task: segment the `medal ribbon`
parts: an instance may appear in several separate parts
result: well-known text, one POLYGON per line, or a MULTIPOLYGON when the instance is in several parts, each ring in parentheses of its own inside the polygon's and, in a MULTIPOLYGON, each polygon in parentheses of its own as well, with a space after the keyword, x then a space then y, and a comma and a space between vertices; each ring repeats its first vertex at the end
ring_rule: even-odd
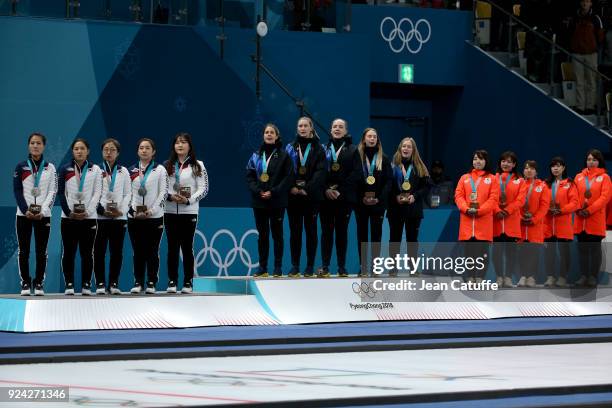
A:
POLYGON ((140 183, 140 188, 144 187, 149 176, 155 164, 153 160, 149 165, 143 177, 143 174, 142 169, 140 163, 139 164, 139 176, 141 180, 140 183))
POLYGON ((473 193, 477 193, 477 188, 479 185, 482 179, 482 177, 478 177, 477 181, 475 182, 472 176, 470 174, 470 181, 472 192, 473 193))
POLYGON ((502 175, 499 176, 499 180, 500 188, 502 193, 505 193, 508 182, 511 180, 512 176, 512 174, 508 174, 507 178, 506 178, 505 182, 501 181, 503 180, 502 175))
POLYGON ((590 184, 588 176, 585 176, 585 180, 586 192, 590 192, 591 186, 591 182, 590 184))
POLYGON ((306 150, 304 154, 302 154, 301 148, 302 147, 298 145, 298 150, 301 167, 305 167, 308 156, 310 152, 311 146, 313 144, 309 143, 307 144, 306 150))
POLYGON ((177 184, 180 185, 180 175, 182 171, 187 163, 190 157, 187 157, 183 163, 179 166, 178 159, 177 162, 175 164, 175 179, 177 184))
MULTIPOLYGON (((83 174, 82 171, 80 167, 75 163, 75 167, 78 169, 78 173, 79 187, 78 191, 81 193, 83 192, 84 184, 88 170, 88 161, 85 161, 84 166, 85 170, 83 174)), ((76 176, 77 172, 75 172, 76 176)))
POLYGON ((266 155, 265 150, 262 155, 263 159, 261 163, 262 163, 262 171, 263 173, 267 173, 267 168, 268 170, 269 163, 273 155, 275 154, 276 150, 275 148, 267 159, 266 160, 266 155))
POLYGON ((368 174, 369 176, 373 176, 376 165, 377 157, 378 153, 375 153, 373 156, 371 163, 367 156, 366 157, 366 161, 368 170, 368 174))
POLYGON ((561 181, 557 180, 552 184, 552 199, 553 203, 555 203, 557 191, 558 191, 558 187, 560 182, 561 181))
POLYGON ((535 179, 531 184, 529 188, 528 192, 526 196, 525 202, 525 206, 528 206, 529 200, 532 193, 535 182, 535 179))
POLYGON ((28 165, 32 174, 34 175, 34 188, 38 188, 42 174, 42 171, 39 171, 40 168, 44 169, 44 168, 45 163, 44 158, 39 166, 34 166, 34 164, 29 158, 28 160, 28 165))
POLYGON ((107 169, 107 173, 110 173, 111 173, 111 179, 109 186, 109 190, 111 193, 114 192, 114 188, 116 180, 117 171, 118 167, 116 163, 112 173, 111 172, 111 168, 110 164, 106 161, 105 162, 105 166, 107 169))
POLYGON ((344 141, 338 150, 337 152, 333 143, 332 141, 331 148, 331 152, 332 158, 334 163, 338 161, 338 157, 345 145, 345 143, 344 141))

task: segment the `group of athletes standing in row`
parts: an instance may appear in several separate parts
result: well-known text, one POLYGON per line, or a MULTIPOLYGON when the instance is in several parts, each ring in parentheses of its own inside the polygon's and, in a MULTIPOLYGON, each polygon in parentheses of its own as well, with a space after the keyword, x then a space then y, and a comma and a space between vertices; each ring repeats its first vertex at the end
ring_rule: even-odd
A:
MULTIPOLYGON (((59 173, 43 157, 46 138, 35 132, 28 139, 29 158, 17 165, 14 177, 14 190, 17 203, 17 229, 22 295, 42 295, 52 206, 58 194, 62 210, 61 232, 63 247, 62 264, 66 295, 74 294, 74 258, 78 246, 81 256, 82 294, 90 296, 92 271, 95 276, 97 294, 120 294, 118 284, 126 225, 133 248, 134 286, 131 293, 155 293, 159 268, 159 244, 165 228, 168 241, 168 292, 177 293, 179 249, 183 256, 184 275, 182 293, 191 293, 194 268, 193 241, 198 219, 199 202, 208 193, 208 177, 203 163, 197 159, 191 136, 181 132, 174 137, 170 158, 163 165, 155 162, 156 143, 145 137, 138 142, 138 162, 128 169, 117 163, 121 145, 113 138, 102 143, 103 167, 89 161, 89 143, 78 137, 71 145, 72 161, 61 167, 59 173), (36 276, 31 280, 28 263, 32 230, 35 236, 36 276), (107 246, 110 252, 109 279, 105 280, 105 262, 107 246)), ((303 230, 306 235, 306 264, 303 277, 329 277, 334 237, 339 277, 347 277, 346 260, 349 219, 354 210, 356 218, 359 260, 362 265, 362 249, 371 250, 373 257, 379 253, 385 214, 390 225, 390 252, 397 252, 405 230, 409 253, 414 253, 423 214, 423 203, 431 183, 428 171, 420 156, 414 139, 408 137, 401 140, 391 160, 384 153, 376 129, 366 127, 358 144, 353 144, 344 119, 332 121, 330 141, 322 144, 309 117, 298 119, 296 140, 284 145, 278 128, 272 123, 264 127, 262 145, 248 160, 246 176, 258 234, 259 267, 254 277, 268 277, 269 240, 272 234, 274 259, 273 277, 282 277, 283 225, 285 209, 289 219, 291 264, 288 277, 299 278, 303 230), (315 271, 314 261, 318 245, 317 219, 320 215, 322 266, 315 271)), ((549 177, 545 182, 537 178, 537 163, 525 161, 522 177, 518 172, 518 159, 513 152, 501 154, 495 174, 487 151, 479 150, 473 153, 471 171, 460 178, 455 193, 455 201, 460 211, 459 241, 471 242, 551 242, 552 253, 559 254, 559 276, 548 275, 545 286, 566 286, 570 248, 559 243, 572 241, 575 235, 581 243, 580 260, 582 275, 575 284, 596 286, 602 257, 601 242, 606 233, 606 209, 612 190, 602 154, 596 150, 588 151, 584 170, 573 179, 568 178, 563 158, 552 158, 549 177)), ((534 245, 500 245, 494 249, 493 259, 499 286, 511 287, 517 251, 522 250, 521 259, 533 259, 534 245)), ((535 286, 534 265, 521 265, 517 286, 535 286)), ((478 283, 485 275, 481 273, 468 278, 478 283)), ((367 268, 362 267, 357 275, 367 276, 367 268)))

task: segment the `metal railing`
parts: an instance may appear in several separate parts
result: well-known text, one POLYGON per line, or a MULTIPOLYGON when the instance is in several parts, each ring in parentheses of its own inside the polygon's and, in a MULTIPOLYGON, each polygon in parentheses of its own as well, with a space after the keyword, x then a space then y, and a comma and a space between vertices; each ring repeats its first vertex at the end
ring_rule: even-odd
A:
MULTIPOLYGON (((515 37, 514 28, 518 27, 526 33, 530 33, 534 37, 547 44, 550 50, 549 85, 550 89, 549 96, 554 98, 553 90, 556 83, 555 78, 556 69, 559 68, 555 64, 558 60, 557 55, 562 54, 566 56, 568 61, 577 63, 597 77, 596 103, 597 125, 601 125, 602 106, 604 106, 603 83, 610 83, 611 79, 599 71, 598 69, 577 58, 568 50, 557 43, 555 34, 550 38, 537 30, 537 27, 531 27, 512 13, 508 11, 493 1, 487 0, 483 2, 490 4, 494 10, 504 15, 508 20, 507 28, 508 32, 508 54, 512 54, 513 49, 512 45, 515 37)), ((478 19, 474 18, 474 41, 475 45, 480 46, 478 39, 478 19)), ((474 1, 474 16, 476 17, 476 1, 474 1)), ((598 56, 598 62, 602 59, 598 56)))

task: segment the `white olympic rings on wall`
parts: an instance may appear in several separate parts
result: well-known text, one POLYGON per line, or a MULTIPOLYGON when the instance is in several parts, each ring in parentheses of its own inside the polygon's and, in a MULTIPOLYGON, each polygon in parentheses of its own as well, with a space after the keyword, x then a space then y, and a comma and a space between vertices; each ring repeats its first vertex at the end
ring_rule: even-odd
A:
POLYGON ((424 19, 419 19, 413 24, 412 20, 408 18, 402 18, 398 23, 391 17, 386 17, 381 21, 380 28, 380 33, 383 40, 387 41, 391 50, 396 53, 402 52, 406 48, 411 54, 416 54, 421 51, 422 46, 430 40, 432 31, 430 23, 424 19), (393 42, 397 37, 401 45, 398 48, 397 41, 393 42), (407 25, 408 31, 404 30, 404 25, 407 25), (426 32, 421 31, 426 28, 426 32))

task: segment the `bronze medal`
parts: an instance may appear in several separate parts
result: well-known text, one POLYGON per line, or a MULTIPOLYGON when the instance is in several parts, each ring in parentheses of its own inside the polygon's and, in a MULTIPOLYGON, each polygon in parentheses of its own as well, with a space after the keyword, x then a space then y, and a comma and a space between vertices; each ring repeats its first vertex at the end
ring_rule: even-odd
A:
POLYGON ((366 179, 367 184, 371 185, 375 184, 376 180, 374 176, 368 176, 366 179))
POLYGON ((476 192, 472 192, 470 195, 470 200, 474 202, 476 202, 478 198, 477 194, 476 192))
POLYGON ((269 177, 268 173, 265 172, 260 175, 260 181, 265 183, 269 181, 269 177))
POLYGON ((298 171, 300 175, 305 175, 306 173, 306 168, 304 167, 299 167, 298 171))
POLYGON ((411 189, 411 185, 410 182, 406 181, 404 181, 401 186, 404 191, 409 191, 411 189))
POLYGON ((340 164, 336 162, 334 162, 331 166, 331 170, 335 172, 339 170, 340 168, 340 164))

